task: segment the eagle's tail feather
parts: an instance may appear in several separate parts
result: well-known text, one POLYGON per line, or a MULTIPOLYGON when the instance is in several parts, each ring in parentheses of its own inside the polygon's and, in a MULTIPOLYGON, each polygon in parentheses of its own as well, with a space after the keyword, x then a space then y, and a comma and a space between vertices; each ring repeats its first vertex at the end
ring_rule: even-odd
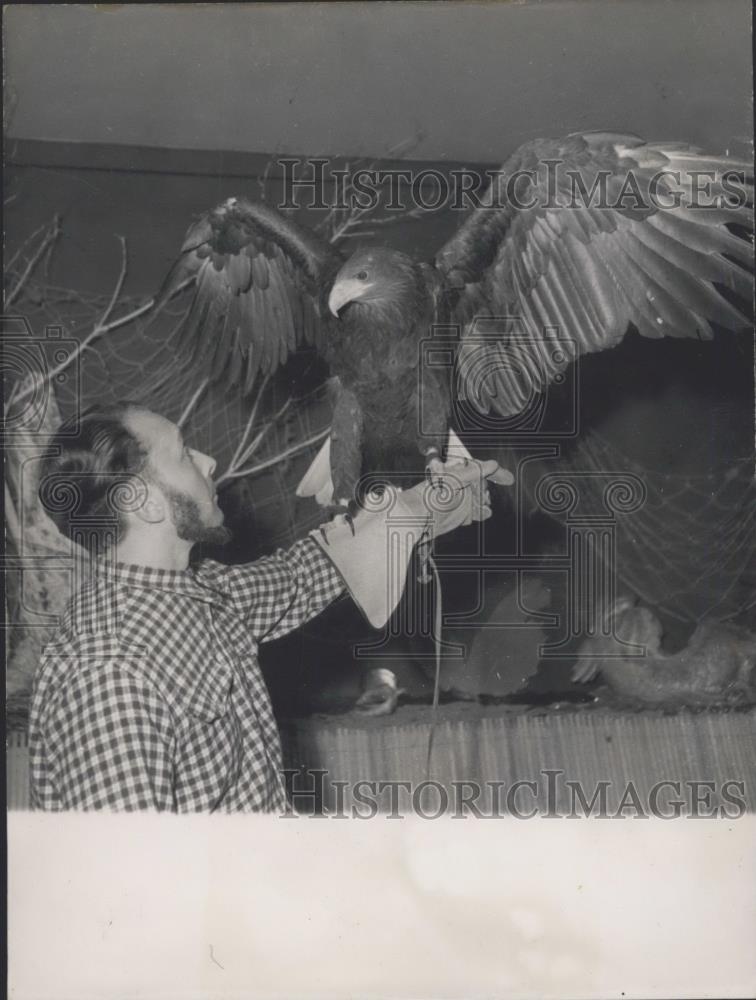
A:
POLYGON ((333 501, 334 485, 331 477, 330 460, 330 435, 329 435, 298 485, 296 491, 297 497, 314 497, 320 506, 330 506, 333 501))

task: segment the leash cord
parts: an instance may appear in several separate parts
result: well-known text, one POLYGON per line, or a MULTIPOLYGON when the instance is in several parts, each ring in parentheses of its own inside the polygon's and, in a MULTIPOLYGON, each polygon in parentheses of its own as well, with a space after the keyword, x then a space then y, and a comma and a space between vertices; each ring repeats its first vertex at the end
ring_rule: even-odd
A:
POLYGON ((442 649, 441 631, 442 625, 442 595, 440 578, 437 567, 430 552, 426 560, 431 569, 434 583, 434 595, 435 599, 433 636, 435 651, 435 674, 430 729, 429 733, 425 774, 425 781, 430 780, 430 769, 440 694, 441 655, 442 649))

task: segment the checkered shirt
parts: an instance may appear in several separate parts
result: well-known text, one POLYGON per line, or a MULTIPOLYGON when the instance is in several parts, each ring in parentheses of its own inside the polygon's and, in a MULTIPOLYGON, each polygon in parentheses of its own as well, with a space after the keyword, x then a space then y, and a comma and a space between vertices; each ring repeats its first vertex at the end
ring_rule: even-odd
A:
POLYGON ((73 600, 54 639, 47 645, 35 680, 30 722, 32 806, 41 810, 92 809, 195 811, 283 811, 286 807, 278 729, 257 656, 258 643, 280 637, 316 615, 344 590, 343 580, 310 538, 249 565, 228 566, 210 560, 181 572, 101 562, 92 579, 73 600))

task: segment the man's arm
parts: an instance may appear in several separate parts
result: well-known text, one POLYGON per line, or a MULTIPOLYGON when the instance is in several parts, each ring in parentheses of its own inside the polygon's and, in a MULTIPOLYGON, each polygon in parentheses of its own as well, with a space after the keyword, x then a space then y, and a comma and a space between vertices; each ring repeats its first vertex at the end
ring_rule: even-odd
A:
POLYGON ((161 697, 145 680, 116 661, 108 659, 74 670, 51 704, 33 711, 31 731, 32 800, 35 807, 52 807, 50 798, 54 796, 58 808, 71 809, 154 810, 174 810, 173 771, 169 748, 172 740, 172 725, 168 709, 161 697))
POLYGON ((491 516, 487 480, 510 484, 514 478, 494 461, 480 463, 471 459, 466 463, 443 465, 443 485, 421 483, 404 491, 388 488, 348 524, 332 522, 321 527, 322 539, 315 532, 290 548, 246 566, 222 567, 224 588, 248 622, 255 637, 261 642, 282 636, 315 616, 346 588, 373 626, 383 627, 401 598, 412 549, 421 538, 431 538, 491 516))
POLYGON ((312 539, 308 537, 297 542, 288 549, 278 551, 253 563, 224 568, 223 585, 243 614, 253 634, 258 641, 269 641, 284 635, 316 616, 345 590, 345 584, 342 578, 312 539))

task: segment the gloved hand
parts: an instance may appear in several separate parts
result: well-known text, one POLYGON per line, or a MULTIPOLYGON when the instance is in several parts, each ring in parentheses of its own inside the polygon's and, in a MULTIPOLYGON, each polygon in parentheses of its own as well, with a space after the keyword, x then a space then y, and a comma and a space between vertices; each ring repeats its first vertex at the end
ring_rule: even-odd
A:
POLYGON ((396 509, 423 521, 432 537, 450 532, 458 527, 468 525, 474 521, 482 521, 491 516, 490 500, 488 489, 488 480, 501 484, 511 484, 515 481, 511 473, 501 468, 495 461, 479 462, 471 459, 463 463, 457 461, 444 465, 441 473, 434 473, 431 481, 419 484, 405 491, 399 491, 396 500, 396 509))
POLYGON ((447 463, 440 473, 435 471, 432 482, 423 482, 405 491, 388 485, 380 494, 368 494, 364 508, 349 523, 343 519, 331 522, 312 532, 311 536, 336 567, 355 601, 373 627, 383 627, 401 599, 413 548, 418 543, 476 521, 487 519, 491 514, 487 485, 488 481, 504 484, 514 483, 513 476, 494 461, 482 462, 470 460, 464 463, 447 463))

